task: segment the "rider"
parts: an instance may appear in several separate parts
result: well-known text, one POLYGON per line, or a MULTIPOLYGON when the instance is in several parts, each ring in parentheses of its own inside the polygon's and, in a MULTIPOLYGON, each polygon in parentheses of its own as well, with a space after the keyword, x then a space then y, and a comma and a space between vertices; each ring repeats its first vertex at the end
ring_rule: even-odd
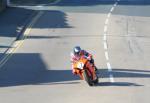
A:
POLYGON ((95 71, 97 71, 97 69, 94 63, 94 59, 93 59, 91 54, 86 51, 81 49, 80 46, 75 46, 73 50, 73 52, 71 52, 71 57, 72 69, 72 73, 75 74, 76 74, 76 72, 73 66, 73 63, 79 60, 81 56, 85 56, 90 62, 93 67, 95 67, 95 71))

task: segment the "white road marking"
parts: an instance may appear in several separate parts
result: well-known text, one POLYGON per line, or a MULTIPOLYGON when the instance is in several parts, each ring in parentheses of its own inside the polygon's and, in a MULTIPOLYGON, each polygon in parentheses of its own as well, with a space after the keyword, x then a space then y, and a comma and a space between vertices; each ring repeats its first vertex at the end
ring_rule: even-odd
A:
POLYGON ((114 5, 115 8, 118 4, 118 3, 117 1, 114 5))
POLYGON ((108 25, 109 19, 107 18, 105 22, 105 25, 108 25))
POLYGON ((118 3, 118 1, 119 1, 121 0, 117 0, 117 2, 115 2, 115 3, 111 9, 110 8, 110 12, 109 12, 105 21, 104 31, 103 40, 104 47, 105 53, 105 57, 107 61, 107 64, 108 72, 110 72, 109 76, 110 82, 112 82, 113 84, 114 80, 113 75, 111 72, 112 72, 112 68, 110 63, 109 60, 108 46, 107 41, 107 37, 108 27, 109 19, 111 15, 111 14, 114 10, 118 3))
POLYGON ((111 12, 113 12, 114 8, 113 6, 110 11, 111 12))
POLYGON ((112 74, 109 75, 111 83, 114 83, 114 78, 112 74))
POLYGON ((107 18, 110 18, 111 14, 111 13, 112 12, 108 13, 107 18))
POLYGON ((113 71, 112 70, 111 66, 109 62, 107 62, 107 67, 109 72, 113 71))
POLYGON ((118 6, 116 5, 118 4, 114 4, 114 7, 118 6))
POLYGON ((104 47, 104 49, 107 50, 108 48, 106 40, 104 43, 103 41, 104 47))
POLYGON ((105 52, 105 56, 106 60, 109 60, 108 52, 106 50, 105 52))
POLYGON ((108 40, 107 39, 106 35, 104 35, 103 38, 104 41, 108 40))
POLYGON ((106 24, 104 27, 104 32, 107 32, 107 28, 108 29, 106 24))

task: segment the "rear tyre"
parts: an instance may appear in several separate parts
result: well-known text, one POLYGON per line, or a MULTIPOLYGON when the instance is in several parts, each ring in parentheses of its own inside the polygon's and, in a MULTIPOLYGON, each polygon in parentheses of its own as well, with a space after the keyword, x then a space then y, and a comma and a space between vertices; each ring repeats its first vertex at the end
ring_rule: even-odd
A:
POLYGON ((95 79, 94 84, 97 84, 99 82, 98 77, 96 74, 97 79, 96 77, 96 81, 95 79))

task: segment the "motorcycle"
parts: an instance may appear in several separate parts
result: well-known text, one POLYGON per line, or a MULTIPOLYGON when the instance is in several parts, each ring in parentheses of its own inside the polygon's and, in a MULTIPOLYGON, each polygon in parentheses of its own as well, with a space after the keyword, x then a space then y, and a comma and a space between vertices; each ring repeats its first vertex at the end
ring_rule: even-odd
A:
POLYGON ((92 66, 89 60, 85 57, 81 57, 75 64, 74 62, 74 67, 76 71, 76 73, 80 76, 81 80, 85 80, 88 84, 90 86, 92 86, 98 83, 98 77, 96 73, 95 72, 95 67, 92 66))

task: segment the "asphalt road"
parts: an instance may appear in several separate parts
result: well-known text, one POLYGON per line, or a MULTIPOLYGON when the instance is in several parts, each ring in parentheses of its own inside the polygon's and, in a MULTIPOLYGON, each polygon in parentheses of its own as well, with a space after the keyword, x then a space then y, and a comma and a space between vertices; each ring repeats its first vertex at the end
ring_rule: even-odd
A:
POLYGON ((149 103, 150 101, 149 97, 150 93, 150 63, 149 65, 150 57, 150 31, 149 27, 150 23, 150 8, 149 3, 145 0, 112 1, 108 0, 104 2, 100 0, 79 0, 81 1, 73 0, 63 0, 60 2, 51 6, 27 7, 23 7, 29 9, 40 10, 44 13, 33 26, 29 34, 25 39, 23 44, 12 56, 0 70, 0 102, 5 103, 71 103, 122 103, 149 103), (81 81, 78 77, 71 75, 70 54, 72 48, 77 45, 79 45, 84 49, 90 52, 94 55, 95 61, 100 73, 99 78, 99 85, 90 88, 84 81, 81 81))

